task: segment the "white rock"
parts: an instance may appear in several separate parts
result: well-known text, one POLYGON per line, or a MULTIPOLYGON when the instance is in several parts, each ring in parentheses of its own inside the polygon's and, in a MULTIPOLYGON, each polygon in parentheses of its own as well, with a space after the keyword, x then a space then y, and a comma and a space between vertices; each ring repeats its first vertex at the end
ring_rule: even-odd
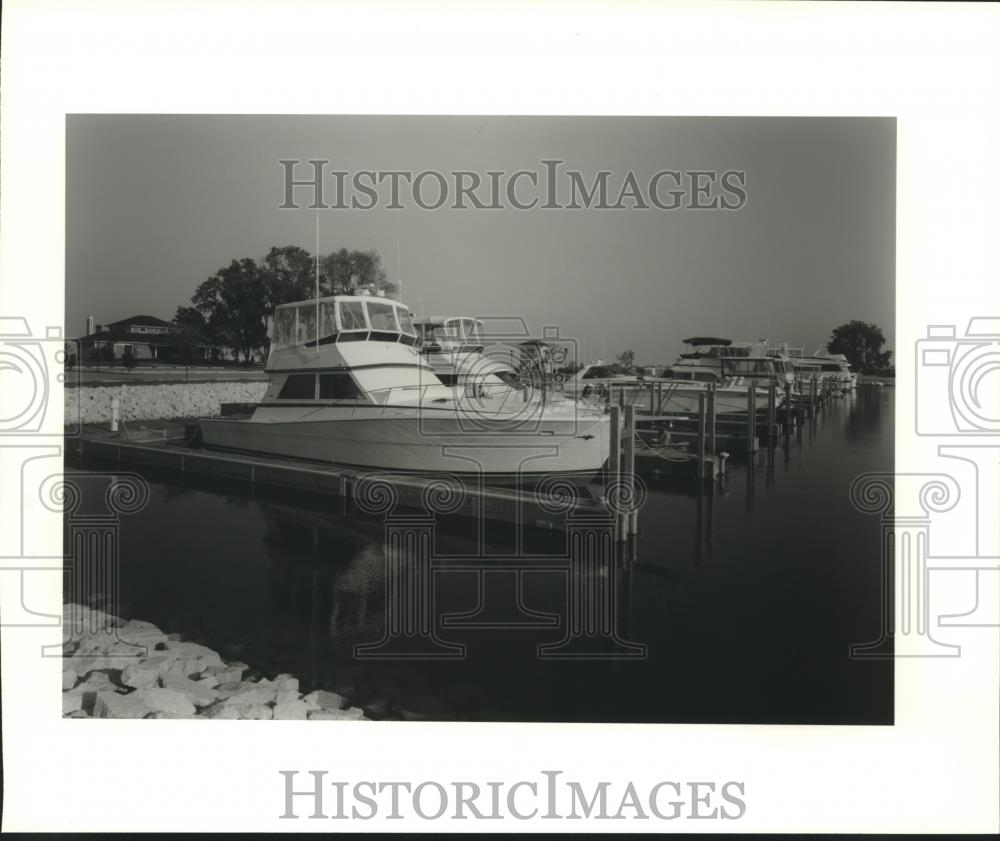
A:
POLYGON ((155 686, 162 673, 171 665, 172 661, 165 657, 159 656, 150 658, 137 663, 128 665, 122 670, 121 681, 124 685, 142 689, 155 686))
POLYGON ((216 719, 264 720, 272 718, 272 709, 264 704, 245 704, 222 702, 206 710, 205 717, 216 719))
POLYGON ((62 686, 63 690, 72 689, 75 685, 78 678, 76 671, 72 668, 67 668, 63 670, 62 677, 62 686))
POLYGON ((84 694, 84 690, 70 690, 62 693, 62 710, 64 715, 82 709, 84 694))
POLYGON ((214 687, 204 681, 198 681, 174 675, 169 674, 161 676, 160 681, 163 688, 182 692, 196 707, 205 707, 215 702, 219 697, 214 687))
POLYGON ((142 697, 149 706, 153 712, 169 713, 185 717, 193 717, 195 713, 195 706, 183 692, 172 688, 153 688, 141 690, 142 697))
POLYGON ((287 691, 276 691, 275 704, 291 703, 300 701, 298 692, 294 690, 287 691))
POLYGON ((336 693, 323 690, 315 690, 302 698, 308 705, 316 707, 320 709, 340 709, 347 703, 347 699, 336 693))
POLYGON ((299 680, 289 675, 278 675, 274 681, 275 690, 279 692, 293 691, 297 693, 299 690, 299 680))
POLYGON ((97 693, 94 709, 94 718, 113 718, 117 719, 140 718, 153 711, 147 702, 140 693, 136 692, 126 695, 110 692, 102 691, 97 693))
POLYGON ((307 705, 301 701, 296 700, 276 704, 273 709, 273 718, 276 720, 306 720, 308 712, 307 705))
POLYGON ((311 710, 308 714, 309 720, 360 720, 364 719, 364 714, 362 709, 357 707, 350 707, 346 709, 325 709, 311 710))
POLYGON ((273 688, 266 685, 262 686, 251 682, 244 682, 237 685, 225 684, 215 688, 220 698, 240 704, 268 704, 274 702, 276 694, 273 688))

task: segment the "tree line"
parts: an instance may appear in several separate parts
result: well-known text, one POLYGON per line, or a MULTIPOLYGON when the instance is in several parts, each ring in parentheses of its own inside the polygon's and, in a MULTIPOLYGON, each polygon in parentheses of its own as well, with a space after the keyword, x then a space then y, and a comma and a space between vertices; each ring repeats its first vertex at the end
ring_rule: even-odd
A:
MULTIPOLYGON (((858 320, 854 320, 834 328, 826 347, 830 354, 844 354, 853 370, 862 374, 878 374, 894 376, 895 372, 891 362, 893 352, 881 350, 886 341, 882 329, 876 325, 858 320)), ((632 368, 635 363, 635 354, 630 348, 617 355, 616 360, 624 368, 632 368)))
POLYGON ((858 320, 853 320, 835 328, 827 345, 828 353, 843 353, 853 369, 862 374, 879 374, 894 375, 895 371, 891 364, 892 351, 881 351, 886 341, 880 327, 872 323, 868 323, 858 320))
MULTIPOLYGON (((190 306, 179 306, 171 324, 182 346, 190 352, 196 345, 226 346, 245 363, 250 361, 255 351, 267 345, 267 324, 279 304, 315 298, 317 262, 314 254, 298 246, 273 247, 262 259, 245 258, 233 260, 199 285, 192 296, 190 306)), ((393 294, 397 287, 387 279, 379 254, 375 250, 361 251, 342 248, 319 257, 319 296, 356 293, 359 289, 367 287, 393 294)))

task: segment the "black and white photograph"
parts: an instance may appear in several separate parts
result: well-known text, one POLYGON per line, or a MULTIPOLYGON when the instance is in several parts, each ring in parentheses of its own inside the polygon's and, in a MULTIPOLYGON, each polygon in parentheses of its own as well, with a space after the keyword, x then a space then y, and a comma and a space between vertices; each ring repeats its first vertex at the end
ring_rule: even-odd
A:
POLYGON ((87 550, 67 570, 68 613, 79 607, 82 638, 68 644, 63 698, 68 716, 521 721, 892 724, 892 642, 880 624, 884 598, 879 522, 860 506, 856 476, 893 467, 895 122, 890 119, 159 116, 71 115, 67 117, 66 323, 81 326, 65 417, 80 424, 68 444, 67 480, 78 485, 79 509, 67 507, 64 534, 117 487, 136 508, 118 516, 117 569, 87 550), (149 654, 121 668, 89 662, 142 644, 149 654), (121 167, 142 177, 108 177, 121 167))
POLYGON ((977 832, 998 830, 1000 543, 994 519, 1000 484, 1000 302, 996 295, 996 102, 998 11, 969 4, 728 3, 518 8, 335 3, 179 6, 97 3, 87 13, 49 0, 5 9, 0 437, 3 514, 0 567, 6 831, 684 831, 977 832), (240 790, 245 814, 227 814, 208 790, 240 790), (93 767, 72 783, 65 757, 86 756, 93 767), (42 777, 49 779, 59 814, 41 807, 42 777))

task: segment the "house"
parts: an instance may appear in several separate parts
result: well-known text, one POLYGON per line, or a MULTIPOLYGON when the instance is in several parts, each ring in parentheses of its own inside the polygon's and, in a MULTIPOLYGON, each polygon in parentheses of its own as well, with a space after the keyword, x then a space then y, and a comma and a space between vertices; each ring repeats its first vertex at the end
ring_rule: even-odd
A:
POLYGON ((83 361, 90 361, 98 352, 104 360, 121 359, 129 350, 135 359, 178 363, 233 359, 233 350, 205 344, 186 345, 173 331, 171 323, 149 315, 136 315, 122 320, 94 327, 92 319, 88 318, 88 334, 78 339, 83 361))

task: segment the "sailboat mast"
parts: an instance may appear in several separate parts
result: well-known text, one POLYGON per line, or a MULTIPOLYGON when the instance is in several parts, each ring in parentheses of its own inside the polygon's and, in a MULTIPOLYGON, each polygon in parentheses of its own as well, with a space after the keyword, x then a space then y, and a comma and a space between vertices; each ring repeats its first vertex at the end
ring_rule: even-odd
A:
POLYGON ((317 212, 316 219, 316 235, 315 258, 315 288, 316 306, 315 329, 315 339, 316 355, 319 356, 320 320, 320 296, 319 273, 319 250, 320 246, 319 235, 320 218, 317 212))

